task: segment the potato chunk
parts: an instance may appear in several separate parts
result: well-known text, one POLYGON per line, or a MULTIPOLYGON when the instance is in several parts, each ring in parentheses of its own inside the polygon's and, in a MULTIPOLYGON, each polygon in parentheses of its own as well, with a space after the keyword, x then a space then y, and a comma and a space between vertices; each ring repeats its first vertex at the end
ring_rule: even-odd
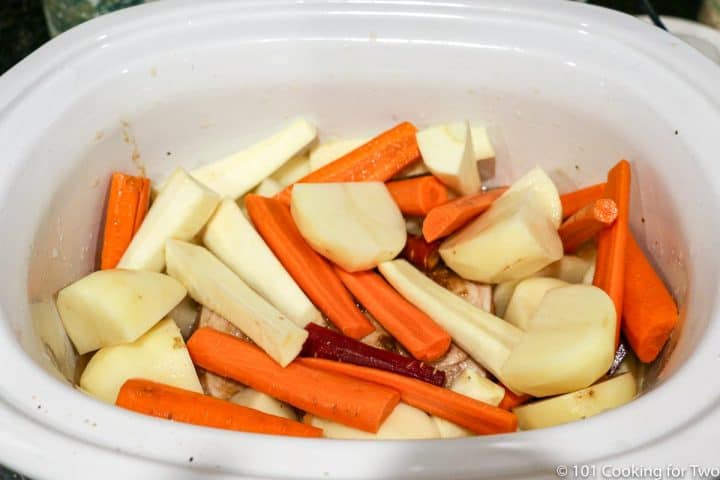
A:
POLYGON ((166 318, 134 342, 126 344, 103 348, 94 355, 86 367, 80 379, 80 387, 92 396, 109 403, 114 403, 121 387, 128 379, 141 378, 201 393, 202 389, 180 331, 172 319, 166 318))
POLYGON ((614 358, 615 344, 616 315, 614 305, 609 296, 599 288, 585 285, 571 285, 553 289, 547 292, 528 324, 525 334, 509 355, 502 369, 503 379, 508 387, 539 397, 562 394, 588 387, 608 371, 614 358))
POLYGON ((87 353, 103 347, 116 345, 134 341, 152 327, 185 298, 186 291, 180 282, 164 274, 146 271, 121 270, 117 269, 94 272, 63 289, 58 294, 57 307, 66 330, 79 354, 87 353))
POLYGON ((316 251, 329 259, 348 272, 353 272, 375 268, 381 262, 393 259, 403 249, 406 239, 405 223, 401 213, 384 184, 380 182, 349 182, 345 183, 300 183, 293 187, 291 209, 293 218, 301 234, 316 251))

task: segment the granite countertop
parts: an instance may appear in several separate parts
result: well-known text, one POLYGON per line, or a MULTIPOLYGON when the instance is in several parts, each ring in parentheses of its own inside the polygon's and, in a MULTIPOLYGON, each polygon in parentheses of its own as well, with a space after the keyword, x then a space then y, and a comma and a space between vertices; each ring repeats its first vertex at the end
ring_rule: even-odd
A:
MULTIPOLYGON (((14 0, 7 2, 0 0, 0 48, 0 75, 27 55, 47 41, 49 36, 43 10, 42 0, 14 0)), ((696 19, 701 0, 654 0, 653 2, 658 12, 664 15, 676 16, 696 19)), ((640 13, 637 0, 591 0, 590 3, 606 6, 634 14, 640 13)), ((0 480, 23 480, 27 478, 5 469, 0 464, 0 480)))
POLYGON ((8 69, 31 52, 47 41, 49 37, 41 0, 14 0, 9 2, 0 1, 0 46, 0 74, 8 69))

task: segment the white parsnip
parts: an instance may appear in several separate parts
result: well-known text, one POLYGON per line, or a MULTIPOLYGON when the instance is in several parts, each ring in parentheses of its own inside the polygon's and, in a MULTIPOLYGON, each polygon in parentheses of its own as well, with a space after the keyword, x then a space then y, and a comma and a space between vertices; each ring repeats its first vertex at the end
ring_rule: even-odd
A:
POLYGON ((169 240, 166 247, 168 274, 177 279, 184 285, 194 300, 221 315, 241 330, 280 365, 285 366, 297 356, 300 351, 308 333, 285 316, 254 291, 207 249, 181 241, 169 240))
POLYGON ((354 150, 358 147, 368 142, 372 138, 366 137, 357 137, 359 138, 339 139, 331 140, 320 144, 310 152, 309 157, 310 166, 312 171, 317 170, 334 161, 348 153, 354 150))
POLYGON ((380 264, 379 269, 381 273, 390 284, 404 297, 432 318, 450 334, 456 344, 469 354, 472 358, 502 381, 503 379, 502 367, 514 347, 521 341, 523 334, 519 329, 497 317, 476 307, 434 282, 405 260, 395 260, 380 264))
POLYGON ((161 271, 165 268, 165 257, 164 250, 166 240, 170 238, 189 241, 200 231, 212 214, 221 199, 217 194, 198 182, 181 169, 177 169, 167 182, 152 205, 139 229, 118 264, 117 268, 142 270, 161 271))
POLYGON ((282 185, 275 180, 271 177, 268 177, 261 182, 254 191, 255 194, 265 197, 269 198, 274 196, 278 193, 283 189, 282 185))
POLYGON ((305 154, 301 154, 295 156, 282 165, 279 169, 274 172, 269 178, 275 181, 283 188, 296 182, 311 172, 310 164, 308 156, 305 154))
POLYGON ((317 128, 304 119, 298 119, 290 125, 274 135, 244 150, 212 163, 196 169, 191 172, 192 176, 221 195, 236 199, 245 194, 299 153, 308 147, 315 139, 317 135, 317 128))
POLYGON ((291 277, 233 200, 227 197, 221 204, 207 225, 203 237, 204 244, 226 265, 246 283, 292 321, 303 327, 311 322, 323 324, 322 315, 291 277))

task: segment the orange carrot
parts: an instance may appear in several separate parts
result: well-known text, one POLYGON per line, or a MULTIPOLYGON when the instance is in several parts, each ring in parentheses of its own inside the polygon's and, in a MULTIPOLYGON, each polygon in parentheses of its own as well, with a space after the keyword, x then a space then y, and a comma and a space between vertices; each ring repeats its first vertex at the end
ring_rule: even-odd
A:
POLYGON ((476 194, 462 197, 434 208, 428 213, 423 222, 423 234, 427 242, 431 242, 439 238, 447 236, 454 232, 474 218, 488 209, 496 199, 506 191, 507 187, 499 188, 476 194))
MULTIPOLYGON (((388 130, 340 158, 302 178, 299 182, 310 183, 345 182, 368 181, 387 181, 404 168, 420 159, 420 154, 416 139, 417 128, 409 122, 403 122, 388 130)), ((275 197, 289 206, 292 184, 275 197)))
MULTIPOLYGON (((423 235, 428 242, 450 235, 465 225, 471 220, 487 210, 498 197, 507 190, 507 187, 501 187, 484 192, 462 197, 433 208, 427 215, 423 223, 423 235)), ((567 218, 589 203, 602 197, 605 184, 603 183, 572 192, 560 195, 564 217, 567 218)))
POLYGON ((294 362, 283 368, 256 346, 228 334, 205 327, 196 331, 186 344, 193 361, 196 365, 215 374, 237 381, 308 412, 364 431, 375 432, 400 401, 400 395, 396 390, 371 383, 357 380, 294 362))
POLYGON ((616 203, 618 212, 616 221, 609 227, 601 230, 598 234, 596 268, 593 281, 594 285, 604 290, 611 298, 615 305, 617 318, 616 339, 616 345, 619 341, 622 315, 626 257, 626 246, 628 242, 629 232, 628 222, 629 214, 630 180, 631 176, 630 165, 626 160, 622 160, 610 170, 603 197, 610 198, 616 203))
POLYGON ((633 350, 641 361, 648 363, 655 359, 667 341, 678 320, 678 309, 670 293, 662 280, 655 271, 632 234, 629 234, 626 250, 625 285, 623 305, 623 331, 633 350))
POLYGON ((617 206, 612 199, 603 198, 594 201, 579 210, 564 221, 558 231, 560 237, 562 241, 565 253, 571 253, 575 251, 586 242, 594 238, 599 231, 611 225, 616 220, 618 212, 617 206))
POLYGON ((139 413, 191 424, 246 432, 304 437, 322 437, 322 430, 302 423, 262 412, 209 396, 143 379, 129 379, 121 388, 115 404, 119 406, 139 413))
POLYGON ((448 191, 445 185, 440 182, 437 178, 431 175, 389 182, 386 184, 389 191, 402 213, 407 215, 420 216, 424 216, 433 208, 448 202, 448 191))
POLYGON ((400 295, 378 274, 373 271, 365 271, 353 273, 348 273, 336 267, 336 271, 341 280, 354 296, 387 331, 417 359, 427 361, 433 361, 445 354, 449 347, 451 340, 449 334, 432 319, 400 295))
POLYGON ((501 402, 498 406, 499 408, 512 411, 512 409, 525 403, 534 397, 526 394, 521 394, 519 395, 514 393, 510 390, 506 388, 505 394, 501 402))
POLYGON ((514 432, 517 428, 517 417, 512 413, 457 393, 445 388, 440 387, 415 379, 393 373, 371 368, 316 358, 300 358, 295 361, 302 365, 349 376, 366 381, 384 385, 400 392, 402 401, 426 412, 443 418, 469 429, 478 434, 488 434, 514 432))
POLYGON ((115 268, 140 226, 149 207, 150 183, 149 179, 141 177, 136 177, 116 172, 112 176, 107 205, 101 257, 101 270, 115 268))
POLYGON ((565 218, 569 217, 588 204, 603 197, 605 190, 605 183, 601 183, 567 193, 563 194, 560 196, 563 212, 563 217, 565 218))
POLYGON ((345 288, 330 264, 307 244, 295 225, 288 207, 278 200, 251 194, 245 197, 245 204, 252 221, 260 234, 290 274, 315 305, 346 335, 356 339, 361 338, 373 332, 374 327, 356 306, 351 296, 345 288))

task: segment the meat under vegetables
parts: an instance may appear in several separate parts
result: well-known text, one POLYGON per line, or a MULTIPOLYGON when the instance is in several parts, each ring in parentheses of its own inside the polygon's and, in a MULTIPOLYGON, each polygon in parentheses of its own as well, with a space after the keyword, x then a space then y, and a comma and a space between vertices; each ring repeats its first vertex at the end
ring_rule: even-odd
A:
MULTIPOLYGON (((220 399, 227 400, 245 388, 242 384, 203 370, 199 370, 198 375, 201 385, 206 394, 220 399)), ((209 327, 222 332, 227 333, 244 340, 251 342, 248 337, 226 319, 215 312, 206 307, 202 307, 198 324, 198 328, 209 327)))
POLYGON ((467 367, 478 372, 482 375, 486 377, 486 370, 472 359, 467 353, 455 344, 452 343, 446 355, 437 361, 430 364, 439 370, 444 372, 446 377, 445 386, 450 386, 462 373, 467 367))
POLYGON ((445 266, 440 266, 429 272, 429 277, 437 283, 477 307, 490 313, 493 313, 492 289, 490 285, 480 283, 464 279, 459 276, 445 266))

